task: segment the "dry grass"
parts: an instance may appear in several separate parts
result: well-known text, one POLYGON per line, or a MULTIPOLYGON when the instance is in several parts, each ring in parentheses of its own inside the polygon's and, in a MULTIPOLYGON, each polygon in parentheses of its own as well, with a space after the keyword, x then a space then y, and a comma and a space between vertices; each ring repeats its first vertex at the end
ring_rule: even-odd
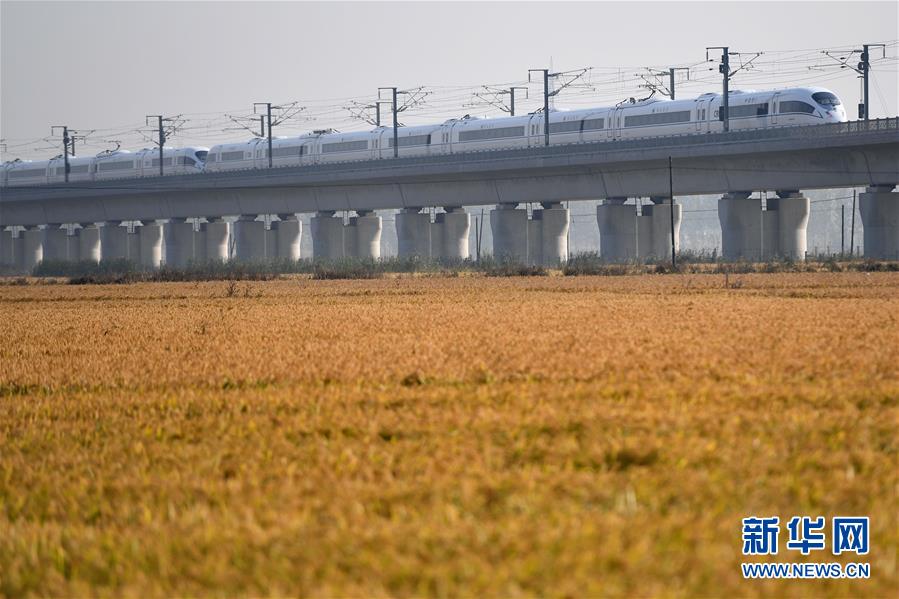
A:
POLYGON ((0 595, 132 595, 289 594, 320 595, 889 595, 899 586, 899 433, 899 273, 832 273, 722 276, 491 278, 399 278, 363 281, 282 280, 265 282, 164 283, 121 286, 0 286, 0 595), (740 518, 750 515, 870 515, 872 524, 871 581, 771 582, 741 580, 740 518))

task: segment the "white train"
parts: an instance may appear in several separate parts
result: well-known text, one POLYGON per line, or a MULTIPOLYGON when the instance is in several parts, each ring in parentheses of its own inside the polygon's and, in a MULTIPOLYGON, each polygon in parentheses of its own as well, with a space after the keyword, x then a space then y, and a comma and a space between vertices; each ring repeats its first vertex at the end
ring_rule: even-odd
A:
MULTIPOLYGON (((678 100, 656 99, 626 102, 616 106, 550 113, 550 144, 557 145, 676 135, 722 132, 723 124, 719 118, 723 96, 709 92, 693 99, 678 100)), ((441 124, 400 128, 398 132, 398 156, 403 157, 438 155, 540 146, 545 144, 543 113, 535 113, 524 116, 484 119, 468 117, 448 120, 441 124)), ((809 87, 767 91, 734 91, 730 93, 730 127, 731 131, 847 121, 845 109, 836 95, 824 88, 809 87)), ((272 141, 272 166, 279 167, 393 158, 393 127, 380 127, 371 131, 347 133, 320 131, 295 137, 277 137, 272 141)), ((268 167, 268 144, 266 139, 256 138, 248 141, 216 145, 211 148, 188 148, 165 150, 175 165, 166 164, 165 174, 175 175, 201 171, 215 172, 268 167)), ((87 159, 72 159, 69 181, 148 176, 158 175, 158 157, 152 149, 135 153, 119 152, 87 159)), ((31 185, 62 182, 61 160, 45 162, 18 162, 4 164, 3 185, 31 185)))
MULTIPOLYGON (((119 150, 86 157, 70 157, 69 162, 69 182, 96 181, 159 175, 159 149, 144 149, 137 152, 119 150)), ((0 180, 4 186, 28 186, 59 183, 65 182, 64 160, 61 155, 46 161, 16 161, 4 163, 0 180)), ((164 148, 163 153, 163 170, 166 175, 179 175, 203 172, 208 147, 186 147, 184 148, 164 148)))

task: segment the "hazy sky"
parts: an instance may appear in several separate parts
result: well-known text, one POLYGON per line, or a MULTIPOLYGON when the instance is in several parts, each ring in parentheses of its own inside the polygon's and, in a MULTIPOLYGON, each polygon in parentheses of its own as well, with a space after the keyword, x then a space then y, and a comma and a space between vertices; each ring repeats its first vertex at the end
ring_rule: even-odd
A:
MULTIPOLYGON (((284 134, 331 126, 346 129, 368 127, 341 108, 352 98, 373 101, 379 86, 430 87, 427 103, 403 115, 406 123, 437 121, 467 112, 500 114, 485 107, 472 107, 471 91, 483 84, 526 81, 528 69, 552 65, 557 71, 593 66, 588 78, 592 88, 577 88, 560 95, 557 106, 605 105, 642 92, 636 74, 645 66, 694 65, 690 80, 679 87, 681 98, 721 88, 716 64, 703 65, 706 46, 728 45, 734 50, 767 52, 756 60, 757 68, 736 74, 732 87, 786 87, 794 83, 819 84, 838 92, 854 117, 860 89, 854 74, 816 51, 827 48, 851 48, 866 42, 894 42, 875 71, 871 92, 873 116, 898 115, 896 41, 899 37, 898 2, 721 2, 439 3, 85 2, 18 2, 0 1, 0 133, 7 148, 3 158, 52 156, 51 143, 36 141, 49 135, 51 125, 64 124, 82 130, 96 129, 84 153, 109 147, 105 140, 120 140, 127 149, 147 145, 136 132, 148 114, 184 114, 187 121, 173 145, 204 144, 249 136, 243 131, 223 131, 229 123, 224 114, 247 115, 256 101, 298 102, 315 121, 289 121, 275 133, 284 134), (836 67, 820 70, 807 68, 816 64, 836 67)), ((520 109, 533 109, 541 102, 536 92, 519 103, 520 109)))

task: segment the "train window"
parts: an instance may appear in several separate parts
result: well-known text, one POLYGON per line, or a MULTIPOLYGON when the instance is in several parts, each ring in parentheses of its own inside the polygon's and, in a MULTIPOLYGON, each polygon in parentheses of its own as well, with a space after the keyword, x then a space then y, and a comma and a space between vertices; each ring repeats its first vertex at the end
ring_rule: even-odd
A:
MULTIPOLYGON (((169 157, 164 159, 163 164, 165 166, 172 166, 173 164, 173 157, 169 157)), ((159 158, 156 158, 152 160, 152 166, 157 167, 159 167, 159 158)), ((181 162, 178 163, 181 164, 181 162)))
MULTIPOLYGON (((136 167, 132 161, 123 162, 119 161, 120 162, 104 162, 98 165, 98 172, 104 172, 116 170, 125 170, 130 169, 136 167)), ((158 158, 155 163, 158 167, 158 158)))
POLYGON ((206 157, 206 162, 211 163, 217 162, 217 154, 213 153, 209 153, 206 157))
POLYGON ((334 143, 322 144, 322 153, 331 153, 364 150, 368 148, 368 142, 363 140, 363 141, 336 142, 334 143))
POLYGON ((463 131, 459 133, 459 141, 476 141, 512 137, 522 137, 525 133, 525 129, 523 125, 516 127, 504 127, 489 129, 481 129, 469 131, 463 131))
POLYGON ((86 164, 84 165, 70 166, 70 174, 88 173, 90 165, 86 164))
POLYGON ((207 157, 208 153, 208 151, 204 151, 200 150, 202 151, 196 151, 195 154, 197 160, 201 161, 205 161, 207 157))
POLYGON ((592 130, 598 130, 604 128, 604 118, 596 118, 594 119, 585 119, 583 122, 583 131, 592 130))
POLYGON ((818 92, 813 94, 812 95, 812 99, 819 104, 826 107, 830 107, 842 105, 840 101, 834 94, 827 92, 818 92))
POLYGON ((244 157, 244 151, 232 151, 230 152, 222 152, 220 160, 224 162, 225 161, 231 161, 242 160, 244 157))
POLYGON ((580 132, 582 121, 573 121, 550 123, 550 133, 580 132))
POLYGON ((729 114, 731 118, 766 116, 768 115, 768 102, 763 103, 753 104, 748 104, 740 106, 733 106, 729 107, 729 114))
MULTIPOLYGON (((273 148, 272 153, 272 158, 294 157, 302 154, 302 146, 287 146, 285 147, 273 148)), ((267 149, 265 152, 267 158, 267 149)))
POLYGON ((9 172, 9 179, 26 178, 40 176, 45 176, 46 172, 42 167, 41 169, 13 170, 9 172))
MULTIPOLYGON (((398 146, 403 147, 425 145, 429 145, 431 142, 431 136, 429 135, 422 135, 402 137, 398 138, 398 146)), ((392 148, 394 146, 392 137, 388 139, 388 147, 392 148)))
POLYGON ((661 113, 625 116, 624 123, 625 127, 647 126, 654 125, 660 125, 689 122, 691 113, 688 109, 687 111, 665 112, 661 113))
POLYGON ((801 101, 781 101, 780 106, 780 114, 795 113, 813 114, 815 110, 813 106, 801 101))

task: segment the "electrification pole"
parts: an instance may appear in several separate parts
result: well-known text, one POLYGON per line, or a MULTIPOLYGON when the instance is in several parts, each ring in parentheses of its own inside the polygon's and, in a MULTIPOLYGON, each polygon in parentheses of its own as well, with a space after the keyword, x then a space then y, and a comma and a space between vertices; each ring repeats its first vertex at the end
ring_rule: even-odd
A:
POLYGON ((549 109, 549 78, 550 74, 548 69, 529 69, 529 81, 531 72, 539 72, 543 74, 544 115, 544 130, 545 146, 550 146, 549 109))
POLYGON ((146 119, 156 118, 158 125, 159 167, 159 175, 164 176, 163 158, 164 146, 166 139, 163 123, 163 115, 147 115, 146 119))
MULTIPOLYGON (((393 152, 394 158, 398 158, 398 124, 397 87, 378 87, 379 101, 380 103, 380 95, 382 90, 391 90, 391 98, 393 122, 393 152)), ((378 122, 380 122, 380 112, 378 109, 378 122)))
POLYGON ((63 132, 64 160, 64 182, 68 184, 70 171, 69 158, 68 160, 70 143, 69 131, 67 126, 51 126, 51 135, 54 135, 54 130, 62 128, 63 132))
POLYGON ((513 87, 515 86, 509 88, 508 92, 510 95, 510 116, 515 116, 515 94, 516 90, 525 90, 527 98, 527 87, 513 87))
MULTIPOLYGON (((674 216, 675 212, 674 207, 673 181, 672 159, 669 155, 668 161, 669 171, 669 184, 670 206, 670 226, 671 248, 672 269, 676 270, 677 266, 676 262, 675 239, 675 235, 674 216)), ((673 94, 673 86, 672 88, 672 96, 673 94)))
POLYGON ((670 98, 672 101, 676 99, 675 96, 675 72, 679 70, 687 71, 689 80, 689 68, 685 67, 673 67, 669 69, 670 93, 670 98))
POLYGON ((885 48, 885 44, 864 44, 861 56, 861 61, 859 62, 857 71, 860 71, 863 77, 863 114, 859 115, 866 121, 870 119, 869 86, 870 60, 870 48, 877 47, 885 48))
POLYGON ((730 77, 729 54, 729 47, 706 47, 707 59, 709 50, 718 49, 722 50, 721 61, 719 65, 719 71, 723 77, 723 104, 719 111, 719 118, 723 123, 723 131, 729 132, 729 81, 730 77))
POLYGON ((256 102, 254 105, 254 114, 257 106, 266 106, 266 115, 264 115, 267 120, 267 136, 268 158, 268 165, 270 169, 273 166, 272 157, 272 106, 271 102, 256 102))
POLYGON ((821 52, 840 63, 840 68, 849 68, 853 70, 861 76, 863 80, 863 96, 862 101, 858 106, 858 118, 868 121, 870 117, 869 90, 870 56, 870 48, 882 48, 885 58, 885 44, 864 44, 861 50, 853 50, 846 56, 839 58, 833 55, 831 51, 823 51, 821 52), (855 67, 848 62, 855 53, 860 54, 860 60, 855 67))

